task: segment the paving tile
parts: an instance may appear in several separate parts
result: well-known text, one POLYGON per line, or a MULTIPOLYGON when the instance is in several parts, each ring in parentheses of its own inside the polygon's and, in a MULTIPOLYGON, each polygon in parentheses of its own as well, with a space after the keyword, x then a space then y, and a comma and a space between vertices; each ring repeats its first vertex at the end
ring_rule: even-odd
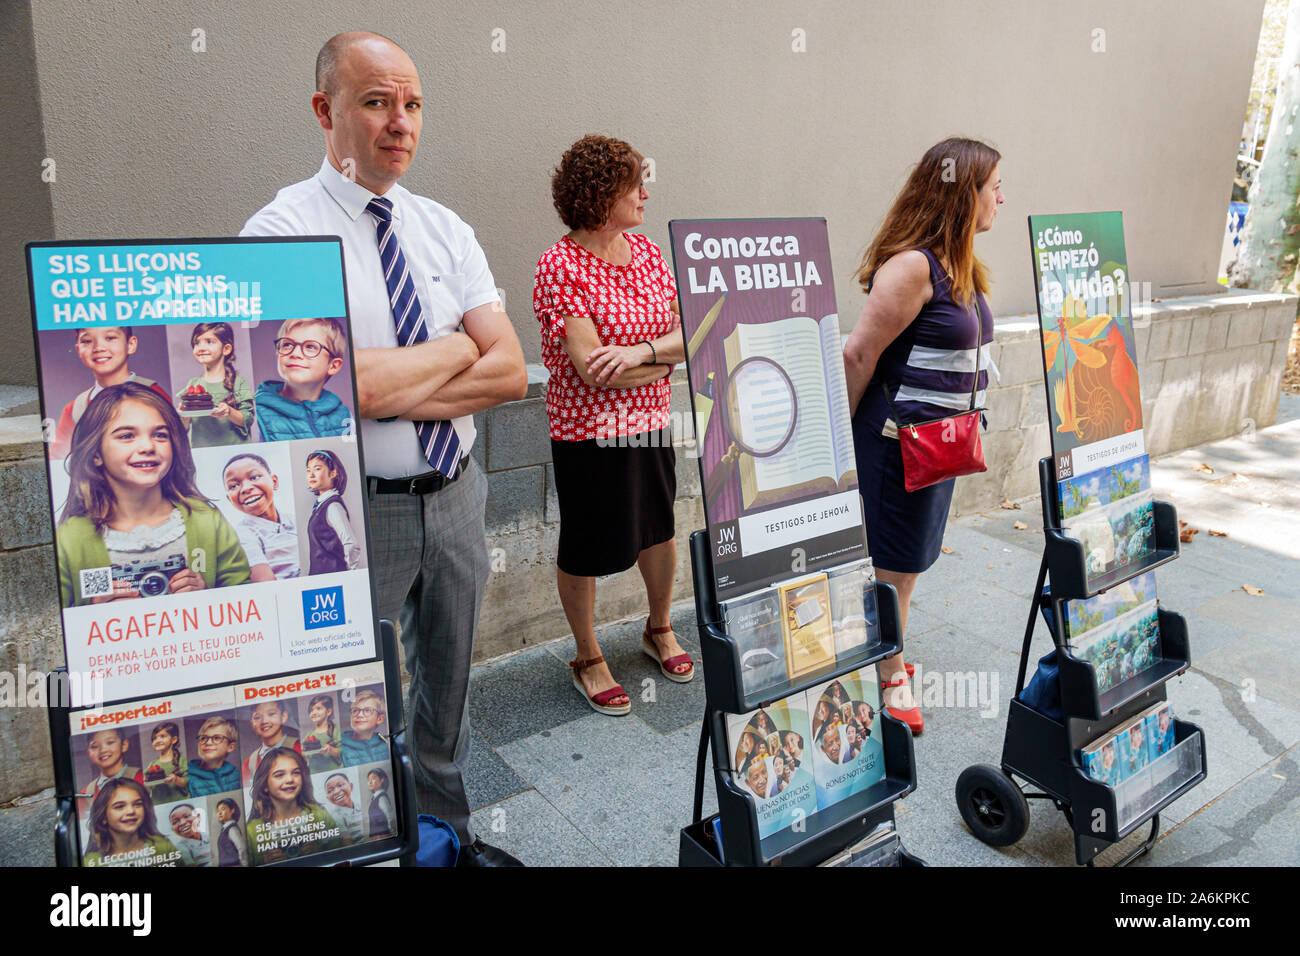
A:
POLYGON ((531 790, 473 813, 472 822, 476 835, 485 842, 505 850, 516 857, 527 866, 540 867, 567 866, 609 866, 609 860, 569 821, 537 792, 531 790))
POLYGON ((1217 866, 1295 866, 1300 857, 1300 761, 1293 749, 1240 782, 1221 798, 1161 836, 1157 845, 1159 857, 1142 861, 1142 865, 1217 866))
POLYGON ((498 748, 505 760, 609 858, 619 864, 676 864, 679 829, 689 822, 693 790, 697 731, 690 727, 666 737, 656 734, 635 716, 613 720, 596 713, 498 748))
MULTIPOLYGON (((696 679, 684 684, 673 682, 664 677, 654 662, 641 650, 641 639, 644 621, 603 628, 600 637, 602 653, 614 675, 631 697, 633 713, 658 733, 667 734, 689 725, 698 725, 705 710, 705 685, 692 605, 690 609, 675 612, 671 618, 679 642, 696 662, 696 679)), ((571 642, 557 642, 546 646, 555 654, 573 653, 571 642)))
POLYGON ((43 797, 0 810, 0 867, 54 866, 53 836, 56 814, 52 791, 43 797))
POLYGON ((490 664, 474 668, 471 676, 470 699, 471 726, 483 742, 493 747, 542 731, 593 712, 572 687, 569 669, 543 646, 529 649, 490 664))
POLYGON ((485 743, 476 731, 472 731, 470 764, 465 780, 470 808, 476 809, 493 804, 529 789, 530 785, 510 768, 494 749, 485 743))

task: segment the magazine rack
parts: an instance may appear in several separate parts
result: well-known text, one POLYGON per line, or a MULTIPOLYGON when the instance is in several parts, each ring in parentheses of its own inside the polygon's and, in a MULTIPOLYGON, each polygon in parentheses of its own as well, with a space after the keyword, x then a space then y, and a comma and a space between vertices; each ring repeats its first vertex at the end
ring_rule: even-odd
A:
MULTIPOLYGON (((405 747, 401 684, 395 630, 391 621, 380 620, 380 645, 384 668, 384 680, 392 721, 391 752, 396 810, 402 825, 397 836, 377 842, 362 855, 346 848, 312 855, 299 860, 290 860, 267 865, 281 867, 363 866, 397 859, 402 866, 414 866, 418 841, 417 816, 412 765, 405 747)), ((55 771, 56 821, 54 835, 56 867, 76 867, 80 858, 74 782, 71 774, 73 766, 70 735, 70 710, 65 690, 66 668, 60 668, 49 675, 47 686, 48 713, 55 771)))
MULTIPOLYGON (((681 831, 679 861, 682 866, 769 865, 816 866, 863 839, 880 824, 894 821, 893 802, 916 789, 916 777, 911 731, 882 708, 880 716, 886 775, 874 785, 807 818, 800 832, 791 827, 760 841, 755 801, 735 783, 728 756, 726 715, 748 712, 900 652, 902 646, 894 587, 879 581, 874 584, 881 641, 819 672, 764 688, 760 693, 746 695, 742 688, 741 673, 735 643, 725 632, 717 599, 707 533, 698 530, 689 536, 698 629, 701 642, 707 703, 698 749, 692 823, 681 831), (719 813, 705 820, 702 810, 709 746, 713 751, 719 813), (721 833, 721 848, 714 835, 721 833)), ((904 866, 926 865, 899 845, 898 864, 904 866)))
POLYGON ((1174 746, 1147 766, 1143 773, 1111 787, 1088 776, 1080 763, 1079 750, 1152 705, 1166 700, 1166 682, 1190 667, 1190 647, 1184 617, 1162 607, 1158 610, 1161 656, 1153 666, 1099 694, 1093 664, 1072 656, 1066 638, 1063 602, 1091 597, 1177 558, 1180 553, 1176 510, 1167 502, 1153 502, 1155 550, 1147 559, 1088 581, 1082 544, 1062 533, 1052 459, 1044 457, 1038 464, 1043 511, 1045 547, 1024 636, 1015 694, 1010 702, 1001 767, 984 764, 968 767, 957 780, 956 797, 960 814, 977 837, 991 846, 1008 846, 1022 838, 1028 827, 1028 799, 1050 799, 1063 813, 1074 831, 1077 863, 1091 865, 1099 853, 1151 821, 1146 841, 1115 864, 1123 867, 1148 851, 1159 833, 1159 811, 1206 778, 1204 734, 1196 724, 1174 718, 1174 746), (1035 626, 1041 610, 1056 648, 1062 713, 1059 721, 1021 702, 1035 626), (1022 778, 1043 792, 1024 793, 1013 777, 1022 778))

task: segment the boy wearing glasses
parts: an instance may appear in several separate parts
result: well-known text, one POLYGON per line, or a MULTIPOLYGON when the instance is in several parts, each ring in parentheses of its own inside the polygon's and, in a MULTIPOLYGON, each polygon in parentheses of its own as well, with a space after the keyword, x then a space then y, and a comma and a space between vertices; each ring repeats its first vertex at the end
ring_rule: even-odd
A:
POLYGON ((288 319, 280 325, 274 344, 280 380, 262 381, 255 392, 257 423, 263 441, 271 441, 344 435, 351 431, 352 413, 332 392, 325 391, 326 381, 341 370, 346 352, 346 340, 341 324, 333 318, 288 319))
POLYGON ((195 797, 224 793, 240 789, 241 775, 238 767, 227 759, 238 747, 238 732, 234 723, 223 716, 214 716, 205 720, 200 727, 197 736, 197 757, 189 760, 190 794, 195 797))
POLYGON ((344 767, 389 760, 388 744, 377 732, 387 716, 383 696, 376 691, 367 689, 357 693, 351 705, 351 729, 342 734, 341 751, 344 767))

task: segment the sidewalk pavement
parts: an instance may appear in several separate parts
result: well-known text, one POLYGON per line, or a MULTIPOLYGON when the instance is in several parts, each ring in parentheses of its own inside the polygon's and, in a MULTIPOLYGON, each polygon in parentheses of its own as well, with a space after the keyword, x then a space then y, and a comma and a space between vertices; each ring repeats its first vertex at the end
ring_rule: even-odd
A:
MULTIPOLYGON (((1277 426, 1170 455, 1151 464, 1153 487, 1198 533, 1179 559, 1156 573, 1160 602, 1188 619, 1193 666, 1167 688, 1176 713, 1199 723, 1206 735, 1208 778, 1161 814, 1161 837, 1139 866, 1300 864, 1300 648, 1293 625, 1300 617, 1300 398, 1283 395, 1277 426)), ((532 648, 475 668, 471 694, 473 748, 468 788, 480 837, 513 852, 529 865, 676 865, 679 829, 690 820, 696 751, 705 703, 702 676, 686 686, 670 683, 640 650, 641 621, 603 627, 600 644, 613 672, 634 699, 632 715, 615 719, 594 713, 569 683, 569 641, 532 648)), ((899 831, 908 850, 934 865, 1075 865, 1072 834, 1062 814, 1046 801, 1031 801, 1029 833, 1015 846, 997 850, 980 843, 962 824, 953 799, 956 778, 967 765, 1000 762, 1007 700, 1014 690, 1021 642, 1041 553, 1041 517, 1036 499, 951 522, 944 543, 953 549, 919 580, 912 607, 904 655, 917 666, 921 694, 937 684, 933 675, 981 674, 977 699, 954 707, 922 699, 927 731, 915 740, 918 790, 896 805, 899 831)), ((53 815, 48 793, 0 812, 0 865, 50 864, 53 815)), ((698 658, 693 606, 687 599, 675 608, 672 622, 684 646, 698 658)), ((1098 861, 1113 860, 1146 837, 1145 825, 1098 861)), ((1051 642, 1040 625, 1031 652, 1031 663, 1048 650, 1051 642)), ((705 788, 705 813, 717 807, 711 778, 705 788)))

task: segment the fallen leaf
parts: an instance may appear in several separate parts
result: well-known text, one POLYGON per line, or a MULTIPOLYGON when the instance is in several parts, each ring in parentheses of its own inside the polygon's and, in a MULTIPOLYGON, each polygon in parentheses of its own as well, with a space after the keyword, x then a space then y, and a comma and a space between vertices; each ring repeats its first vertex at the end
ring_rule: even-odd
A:
POLYGON ((1220 537, 1227 537, 1229 533, 1222 531, 1212 529, 1208 529, 1211 536, 1220 537))
POLYGON ((989 569, 994 569, 996 565, 992 564, 988 564, 986 567, 989 569))
POLYGON ((1024 522, 1018 520, 1014 522, 1013 527, 1018 530, 1028 530, 1028 525, 1024 522))
POLYGON ((1181 543, 1192 543, 1195 535, 1199 533, 1199 529, 1190 526, 1180 520, 1180 524, 1185 526, 1180 529, 1179 539, 1181 543))
POLYGON ((953 548, 946 546, 941 546, 941 552, 945 554, 951 554, 955 553, 953 548))
POLYGON ((1014 502, 1009 499, 1004 499, 1001 503, 1000 507, 1005 510, 1017 510, 1020 508, 1019 504, 1014 502))
POLYGON ((1206 463, 1201 463, 1193 467, 1193 470, 1210 474, 1214 474, 1214 469, 1206 463))
POLYGON ((1262 588, 1255 587, 1244 583, 1241 588, 1250 596, 1262 596, 1264 592, 1262 588))

